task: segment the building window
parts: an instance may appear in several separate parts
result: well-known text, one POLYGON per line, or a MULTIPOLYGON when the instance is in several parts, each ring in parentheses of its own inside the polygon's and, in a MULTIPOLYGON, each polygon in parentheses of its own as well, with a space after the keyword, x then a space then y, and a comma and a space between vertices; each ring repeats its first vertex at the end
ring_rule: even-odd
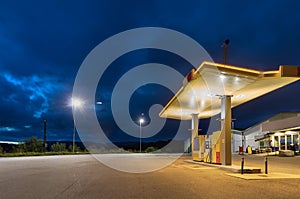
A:
POLYGON ((292 143, 291 136, 293 135, 288 135, 286 136, 287 138, 287 149, 290 150, 292 149, 291 145, 292 143))
POLYGON ((295 144, 293 145, 298 144, 298 135, 293 135, 293 144, 295 144))
POLYGON ((280 142, 280 148, 281 150, 285 150, 285 136, 281 136, 280 139, 281 137, 280 142))

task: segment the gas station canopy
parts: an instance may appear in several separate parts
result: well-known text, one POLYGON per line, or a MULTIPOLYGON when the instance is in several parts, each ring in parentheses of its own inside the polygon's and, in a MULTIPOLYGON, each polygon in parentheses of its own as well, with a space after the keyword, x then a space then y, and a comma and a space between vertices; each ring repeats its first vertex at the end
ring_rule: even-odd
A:
POLYGON ((210 62, 203 62, 198 68, 197 70, 192 70, 183 81, 183 85, 175 95, 163 109, 160 113, 160 117, 184 120, 189 120, 192 118, 192 114, 198 114, 198 118, 208 118, 217 114, 220 113, 221 109, 220 97, 225 96, 231 96, 231 108, 235 107, 246 102, 282 87, 300 79, 300 67, 281 65, 278 70, 272 71, 261 71, 210 62))

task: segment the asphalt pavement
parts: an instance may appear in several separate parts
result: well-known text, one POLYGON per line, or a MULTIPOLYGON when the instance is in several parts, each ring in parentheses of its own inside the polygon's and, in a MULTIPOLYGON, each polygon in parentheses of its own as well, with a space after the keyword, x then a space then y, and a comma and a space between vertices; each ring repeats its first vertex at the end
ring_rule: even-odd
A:
MULTIPOLYGON (((184 161, 191 158, 184 156, 168 166, 164 168, 148 173, 136 174, 118 171, 106 166, 101 163, 91 155, 75 155, 71 156, 56 156, 34 157, 6 158, 0 158, 0 198, 6 199, 15 198, 47 198, 133 198, 299 198, 299 188, 300 178, 288 179, 256 180, 247 180, 230 176, 233 173, 216 168, 191 164, 184 161)), ((299 157, 280 159, 282 158, 272 157, 269 164, 278 164, 269 168, 274 172, 282 171, 299 173, 299 157), (279 168, 286 165, 286 169, 279 168)), ((264 157, 248 156, 245 159, 249 166, 256 166, 261 163, 264 157)), ((152 158, 154 163, 157 159, 155 156, 140 155, 133 158, 152 158)), ((233 161, 239 163, 240 156, 235 155, 233 161)), ((159 159, 165 159, 161 155, 159 159)), ((105 155, 113 157, 115 155, 105 155)))

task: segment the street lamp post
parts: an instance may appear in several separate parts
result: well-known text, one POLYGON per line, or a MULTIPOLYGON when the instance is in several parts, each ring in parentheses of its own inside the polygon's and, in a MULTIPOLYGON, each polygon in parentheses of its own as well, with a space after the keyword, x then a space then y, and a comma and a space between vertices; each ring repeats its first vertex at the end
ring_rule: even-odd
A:
POLYGON ((75 142, 76 130, 75 123, 75 119, 73 119, 73 134, 72 147, 72 151, 74 154, 75 150, 75 142))
MULTIPOLYGON (((83 104, 83 103, 80 99, 74 98, 72 98, 72 104, 73 112, 76 108, 80 108, 83 104)), ((75 118, 73 118, 73 137, 72 150, 73 154, 75 151, 75 141, 76 131, 75 122, 75 118)))
POLYGON ((142 133, 142 123, 144 123, 144 119, 142 118, 139 119, 140 135, 140 152, 141 154, 141 149, 142 143, 141 139, 142 133))

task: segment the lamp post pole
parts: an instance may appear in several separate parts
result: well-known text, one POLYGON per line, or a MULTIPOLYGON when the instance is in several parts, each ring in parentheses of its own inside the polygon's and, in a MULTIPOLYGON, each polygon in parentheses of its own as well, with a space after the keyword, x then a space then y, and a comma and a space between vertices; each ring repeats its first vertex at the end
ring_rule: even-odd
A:
POLYGON ((43 143, 44 147, 44 151, 47 152, 47 139, 46 141, 47 137, 47 120, 44 120, 44 138, 43 143))
POLYGON ((74 154, 75 150, 75 140, 76 130, 75 123, 75 119, 73 119, 73 140, 72 151, 74 154))
MULTIPOLYGON (((75 109, 76 111, 76 108, 78 108, 82 107, 83 103, 84 102, 79 99, 73 98, 71 100, 72 104, 73 114, 75 109)), ((76 130, 75 123, 75 119, 73 116, 73 134, 72 147, 72 151, 74 154, 75 150, 75 142, 76 130)))
POLYGON ((141 120, 140 123, 140 154, 141 152, 141 137, 142 131, 141 124, 141 120))
POLYGON ((141 151, 142 147, 141 149, 142 143, 142 138, 141 140, 142 136, 142 123, 144 123, 144 119, 142 118, 140 118, 139 121, 140 133, 140 137, 139 135, 140 139, 140 154, 142 150, 141 151))

